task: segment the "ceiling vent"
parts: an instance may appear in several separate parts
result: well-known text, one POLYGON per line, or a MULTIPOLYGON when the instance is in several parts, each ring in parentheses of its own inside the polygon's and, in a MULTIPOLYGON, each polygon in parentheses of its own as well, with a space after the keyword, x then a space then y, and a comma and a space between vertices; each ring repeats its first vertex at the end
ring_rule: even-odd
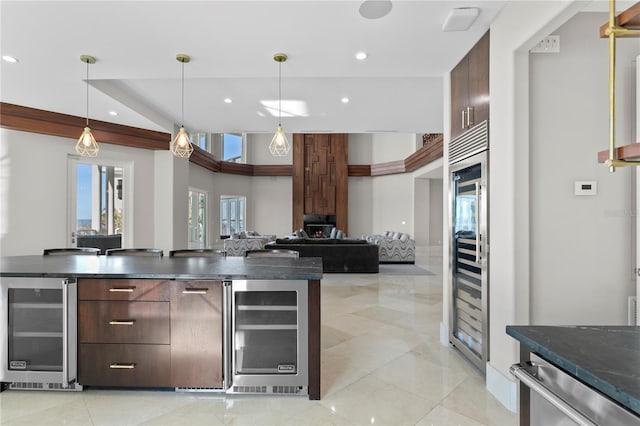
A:
POLYGON ((442 30, 446 32, 457 31, 465 31, 471 27, 479 15, 481 9, 474 7, 465 7, 461 8, 455 8, 450 11, 443 24, 442 30))

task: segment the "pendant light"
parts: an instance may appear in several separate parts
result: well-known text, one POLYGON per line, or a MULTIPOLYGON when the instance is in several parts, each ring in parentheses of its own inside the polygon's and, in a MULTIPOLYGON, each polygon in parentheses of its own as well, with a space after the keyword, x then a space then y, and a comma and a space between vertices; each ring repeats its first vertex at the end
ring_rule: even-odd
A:
POLYGON ((290 150, 290 146, 281 124, 282 111, 281 104, 282 100, 281 91, 281 71, 282 63, 287 60, 287 55, 283 53, 277 53, 274 55, 274 59, 279 65, 279 69, 278 78, 279 82, 278 97, 279 102, 278 106, 279 118, 279 122, 277 130, 269 146, 269 149, 272 155, 277 156, 286 156, 290 150))
MULTIPOLYGON (((183 158, 189 158, 194 149, 187 132, 182 123, 177 135, 170 145, 170 150, 175 156, 183 158)), ((190 62, 190 57, 185 54, 176 54, 176 60, 182 64, 182 114, 181 119, 184 123, 184 64, 190 62)))
POLYGON ((78 154, 85 157, 96 157, 99 151, 99 147, 93 135, 92 134, 88 124, 89 106, 89 94, 88 96, 89 88, 89 64, 93 64, 97 61, 93 56, 87 55, 81 55, 80 60, 86 64, 86 121, 84 130, 82 134, 75 145, 75 149, 78 154))

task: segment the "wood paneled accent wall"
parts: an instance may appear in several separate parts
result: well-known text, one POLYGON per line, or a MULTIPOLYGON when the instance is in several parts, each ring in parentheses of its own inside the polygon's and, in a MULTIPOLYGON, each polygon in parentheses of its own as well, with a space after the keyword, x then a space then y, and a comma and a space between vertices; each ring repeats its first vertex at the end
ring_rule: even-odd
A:
POLYGON ((336 227, 348 234, 348 134, 293 134, 293 226, 295 230, 303 227, 303 219, 305 214, 327 215, 336 215, 336 227))

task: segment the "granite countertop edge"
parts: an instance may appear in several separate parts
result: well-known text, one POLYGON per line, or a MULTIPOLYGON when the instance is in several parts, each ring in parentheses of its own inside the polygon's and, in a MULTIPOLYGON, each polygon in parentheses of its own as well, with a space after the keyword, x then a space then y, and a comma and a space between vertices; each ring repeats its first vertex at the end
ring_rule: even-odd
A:
POLYGON ((585 383, 601 392, 629 409, 640 416, 640 400, 636 398, 596 375, 588 370, 581 367, 571 360, 528 337, 519 332, 514 326, 507 326, 506 329, 507 334, 529 347, 531 351, 536 353, 585 383))

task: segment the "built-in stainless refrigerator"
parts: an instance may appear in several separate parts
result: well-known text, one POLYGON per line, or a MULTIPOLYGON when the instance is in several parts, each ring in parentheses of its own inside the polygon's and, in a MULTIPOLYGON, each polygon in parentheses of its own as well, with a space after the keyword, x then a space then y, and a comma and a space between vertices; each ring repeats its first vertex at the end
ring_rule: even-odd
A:
POLYGON ((484 121, 451 142, 449 149, 450 193, 450 275, 450 342, 481 370, 485 372, 485 365, 489 358, 488 319, 489 302, 488 297, 488 128, 488 122, 484 121))

